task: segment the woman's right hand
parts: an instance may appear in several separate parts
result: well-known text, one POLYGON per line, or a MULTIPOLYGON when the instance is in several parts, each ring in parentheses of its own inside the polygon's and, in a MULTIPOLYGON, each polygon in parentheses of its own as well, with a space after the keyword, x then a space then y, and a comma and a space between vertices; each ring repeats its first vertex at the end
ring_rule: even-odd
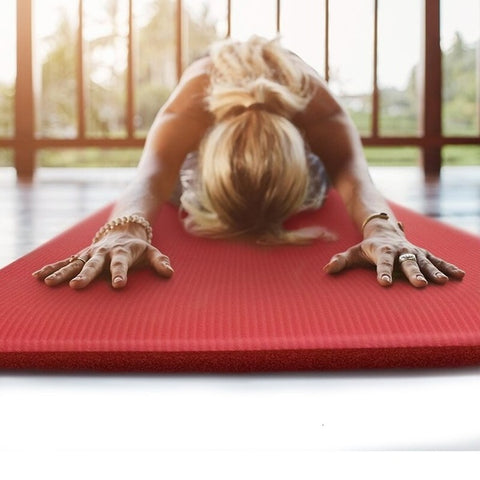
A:
POLYGON ((127 275, 130 267, 143 265, 150 266, 162 277, 169 278, 173 273, 169 258, 149 243, 128 231, 118 229, 108 233, 95 243, 68 258, 45 266, 32 274, 38 279, 43 281, 48 286, 55 286, 67 282, 72 288, 81 289, 87 286, 104 271, 108 269, 111 275, 112 288, 123 288, 127 283, 127 275))

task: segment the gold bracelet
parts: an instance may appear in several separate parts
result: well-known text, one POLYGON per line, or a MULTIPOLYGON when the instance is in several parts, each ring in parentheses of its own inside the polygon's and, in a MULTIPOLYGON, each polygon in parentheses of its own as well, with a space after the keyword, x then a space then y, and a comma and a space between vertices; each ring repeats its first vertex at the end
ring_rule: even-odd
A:
MULTIPOLYGON (((367 223, 376 218, 379 218, 383 220, 389 220, 390 216, 385 212, 378 212, 380 213, 375 213, 368 216, 364 221, 361 227, 361 230, 362 234, 367 223)), ((404 227, 402 222, 397 222, 397 225, 399 229, 403 232, 404 232, 404 227)))

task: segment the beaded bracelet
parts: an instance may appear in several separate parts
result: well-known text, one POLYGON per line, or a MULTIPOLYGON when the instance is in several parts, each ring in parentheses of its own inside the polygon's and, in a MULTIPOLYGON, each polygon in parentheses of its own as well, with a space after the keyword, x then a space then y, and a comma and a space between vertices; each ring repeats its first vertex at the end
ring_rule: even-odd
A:
MULTIPOLYGON (((364 221, 361 227, 362 234, 367 223, 376 218, 379 218, 385 220, 389 220, 390 216, 385 212, 378 212, 380 213, 375 213, 367 217, 364 221)), ((397 222, 397 225, 399 229, 403 232, 404 231, 404 227, 402 222, 397 222)))
POLYGON ((96 243, 99 240, 108 232, 113 230, 120 226, 125 225, 131 223, 135 223, 141 225, 145 229, 147 237, 147 242, 151 243, 153 235, 152 228, 149 222, 143 217, 136 215, 126 216, 120 217, 110 221, 101 227, 95 235, 92 241, 92 244, 96 243))

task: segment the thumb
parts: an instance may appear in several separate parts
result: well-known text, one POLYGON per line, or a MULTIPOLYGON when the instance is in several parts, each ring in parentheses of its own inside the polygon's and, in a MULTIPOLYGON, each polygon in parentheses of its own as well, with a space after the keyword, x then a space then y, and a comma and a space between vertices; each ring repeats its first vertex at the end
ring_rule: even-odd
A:
POLYGON ((360 244, 358 244, 345 251, 337 254, 333 256, 330 260, 324 267, 324 271, 330 274, 337 273, 345 269, 354 267, 363 266, 369 264, 364 255, 360 244))
POLYGON ((171 277, 174 272, 173 268, 171 267, 169 257, 161 253, 159 250, 152 246, 149 246, 147 250, 146 255, 148 261, 158 274, 162 276, 167 278, 171 277))

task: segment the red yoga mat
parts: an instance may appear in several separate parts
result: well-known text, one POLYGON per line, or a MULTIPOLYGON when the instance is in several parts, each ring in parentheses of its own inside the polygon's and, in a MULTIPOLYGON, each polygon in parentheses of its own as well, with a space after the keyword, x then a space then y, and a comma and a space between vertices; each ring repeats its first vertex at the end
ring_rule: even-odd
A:
POLYGON ((0 369, 15 369, 188 372, 229 372, 405 367, 458 366, 480 364, 480 239, 395 205, 394 209, 399 219, 403 221, 410 240, 467 271, 464 281, 450 281, 445 286, 432 285, 420 290, 412 287, 400 276, 390 288, 379 287, 373 270, 358 269, 331 276, 321 270, 332 255, 351 246, 360 239, 337 194, 332 192, 320 211, 301 214, 290 221, 292 227, 314 224, 324 225, 339 234, 339 240, 331 243, 318 242, 310 246, 263 247, 244 243, 196 238, 183 231, 175 208, 167 204, 160 212, 154 230, 154 244, 170 257, 176 273, 167 281, 148 269, 130 272, 128 286, 122 291, 112 289, 107 278, 100 279, 84 290, 74 291, 66 285, 50 288, 31 277, 31 272, 45 264, 68 256, 85 246, 108 215, 107 207, 0 271, 0 369))

